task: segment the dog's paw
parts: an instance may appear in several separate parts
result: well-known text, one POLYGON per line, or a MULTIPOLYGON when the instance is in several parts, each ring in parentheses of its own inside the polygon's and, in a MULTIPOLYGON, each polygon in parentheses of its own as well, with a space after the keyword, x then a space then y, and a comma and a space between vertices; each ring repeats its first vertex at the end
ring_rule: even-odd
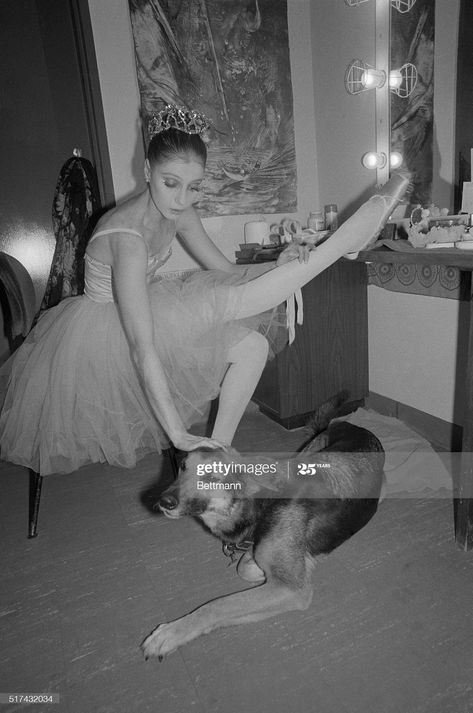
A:
POLYGON ((237 572, 240 577, 247 582, 261 584, 266 580, 266 576, 264 572, 257 564, 250 552, 246 552, 241 558, 237 565, 237 572))
POLYGON ((165 656, 173 652, 177 647, 172 645, 166 633, 166 629, 171 625, 165 623, 159 625, 150 635, 145 638, 141 645, 141 649, 146 660, 151 657, 157 657, 161 662, 165 656))
POLYGON ((141 649, 146 660, 151 657, 157 657, 161 662, 165 656, 172 653, 180 646, 191 640, 194 636, 186 635, 184 629, 180 623, 181 619, 173 622, 160 624, 141 644, 141 649))

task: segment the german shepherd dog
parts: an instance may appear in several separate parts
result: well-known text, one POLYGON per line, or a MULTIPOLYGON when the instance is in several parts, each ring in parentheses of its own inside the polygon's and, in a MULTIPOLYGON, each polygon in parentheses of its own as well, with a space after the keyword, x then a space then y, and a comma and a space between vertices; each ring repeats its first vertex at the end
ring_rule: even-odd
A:
POLYGON ((287 463, 269 462, 273 475, 270 483, 239 474, 223 475, 241 456, 232 448, 190 452, 182 462, 177 480, 161 496, 157 506, 168 518, 175 519, 185 515, 195 517, 232 552, 245 549, 242 543, 252 544, 240 560, 237 573, 254 585, 248 589, 209 601, 185 616, 170 622, 160 624, 143 642, 141 647, 145 657, 156 656, 161 660, 182 645, 219 627, 253 622, 292 610, 306 610, 311 603, 313 592, 311 577, 317 556, 328 554, 366 525, 376 512, 383 482, 384 451, 378 439, 367 430, 343 421, 330 422, 329 412, 334 406, 334 400, 323 406, 312 426, 317 432, 322 425, 326 430, 313 436, 306 447, 289 462, 296 467, 289 483, 287 463), (305 475, 300 475, 300 460, 305 460, 305 475), (219 462, 219 473, 214 466, 219 462))

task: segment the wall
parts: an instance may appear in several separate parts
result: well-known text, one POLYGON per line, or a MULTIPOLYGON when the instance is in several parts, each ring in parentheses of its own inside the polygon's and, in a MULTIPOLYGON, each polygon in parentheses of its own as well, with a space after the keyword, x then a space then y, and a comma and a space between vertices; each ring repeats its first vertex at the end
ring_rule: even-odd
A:
MULTIPOLYGON (((349 96, 342 87, 345 68, 354 57, 374 60, 374 2, 367 2, 356 8, 350 8, 341 0, 288 0, 288 15, 295 118, 299 208, 298 217, 304 219, 310 209, 332 201, 338 203, 342 218, 347 215, 373 190, 374 178, 360 163, 361 155, 374 145, 374 98, 365 95, 349 96)), ((450 421, 458 419, 459 407, 454 391, 459 312, 459 305, 456 301, 397 294, 369 287, 370 390, 450 421)), ((143 153, 138 116, 138 96, 127 0, 89 0, 101 83, 116 195, 119 200, 142 186, 141 169, 143 153)), ((455 101, 454 81, 459 0, 436 0, 435 101, 435 142, 433 199, 443 205, 450 205, 453 170, 453 120, 455 101)), ((217 244, 231 258, 243 234, 243 224, 253 216, 237 216, 206 220, 206 227, 217 244)), ((193 265, 193 260, 177 249, 168 268, 179 269, 193 265)))
POLYGON ((434 170, 433 199, 438 205, 453 206, 453 197, 455 166, 455 128, 456 96, 456 75, 460 0, 436 0, 436 10, 435 14, 436 28, 435 42, 434 129, 434 170))
MULTIPOLYGON (((352 96, 345 91, 343 80, 346 68, 352 59, 359 58, 375 65, 375 2, 366 2, 357 7, 349 7, 344 3, 331 0, 311 0, 312 45, 317 146, 317 155, 321 200, 338 202, 342 213, 348 214, 374 186, 375 180, 372 172, 361 166, 360 160, 363 153, 374 148, 375 112, 374 92, 367 92, 352 96)), ((441 205, 450 206, 453 198, 454 144, 455 85, 458 21, 460 0, 436 0, 435 81, 434 104, 434 178, 432 198, 441 205)))
MULTIPOLYGON (((346 216, 374 186, 372 174, 360 165, 360 156, 372 147, 374 138, 374 100, 370 92, 351 97, 343 89, 344 69, 353 58, 361 58, 374 65, 374 2, 367 2, 357 7, 349 7, 342 1, 335 3, 330 0, 312 0, 312 49, 314 68, 317 156, 321 198, 337 201, 346 216)), ((458 335, 459 303, 455 301, 394 293, 372 286, 369 290, 369 346, 371 390, 449 421, 458 420, 461 409, 460 396, 455 394, 455 378, 458 335)), ((457 33, 459 0, 436 0, 435 94, 434 107, 435 135, 433 199, 441 205, 451 206, 453 197, 454 139, 455 86, 457 33)))
MULTIPOLYGON (((473 45, 471 41, 471 28, 473 24, 473 3, 469 0, 460 0, 459 39, 458 37, 459 47, 457 95, 456 132, 455 142, 456 150, 456 179, 460 178, 459 153, 461 153, 470 163, 470 152, 473 145, 473 124, 472 119, 473 97, 473 84, 471 80, 473 73, 473 45)), ((465 180, 470 180, 470 174, 465 174, 465 180)))
MULTIPOLYGON (((41 304, 48 277, 55 244, 51 213, 53 198, 59 171, 76 146, 82 148, 85 157, 91 156, 87 119, 83 102, 83 85, 74 46, 74 28, 69 5, 61 0, 50 0, 46 3, 40 3, 35 0, 3 0, 0 6, 1 124, 0 141, 0 152, 2 159, 2 184, 0 222, 0 249, 16 258, 27 270, 33 282, 37 308, 41 304)), ((3 337, 4 331, 3 320, 0 309, 0 364, 9 353, 8 341, 3 337)))
MULTIPOLYGON (((426 412, 450 422, 460 422, 463 406, 463 395, 455 386, 457 366, 457 349, 465 347, 459 341, 460 304, 454 300, 443 299, 389 292, 376 287, 369 287, 370 360, 370 387, 372 391, 426 412)), ((453 206, 455 87, 457 37, 459 0, 436 0, 436 14, 434 112, 434 178, 432 194, 433 201, 442 206, 453 206)))
POLYGON ((312 45, 314 86, 314 106, 316 122, 317 159, 321 204, 336 202, 342 219, 351 213, 373 189, 375 178, 373 172, 362 168, 361 157, 366 151, 374 150, 375 128, 375 98, 372 92, 351 96, 344 89, 344 77, 347 66, 355 58, 362 58, 374 65, 375 41, 375 21, 374 2, 367 2, 356 8, 350 8, 344 3, 331 0, 314 0, 311 5, 312 45))
MULTIPOLYGON (((117 201, 144 187, 142 176, 143 150, 139 121, 139 95, 136 77, 131 28, 127 0, 89 0, 90 10, 100 77, 115 191, 117 201)), ((288 0, 288 19, 293 91, 298 181, 298 208, 296 216, 305 221, 309 211, 319 206, 319 193, 316 160, 315 126, 310 28, 310 0, 288 0)), ((242 215, 205 219, 205 226, 213 240, 230 259, 234 259, 234 251, 243 240, 243 227, 245 222, 259 216, 242 215)), ((177 245, 171 259, 167 264, 168 269, 175 270, 196 266, 195 261, 177 245)), ((272 214, 267 217, 270 222, 278 221, 283 216, 272 214)))
POLYGON ((70 157, 75 146, 82 147, 85 156, 91 156, 85 111, 82 98, 82 82, 75 52, 72 20, 68 6, 60 0, 49 0, 47 4, 38 3, 33 0, 6 0, 2 3, 0 19, 0 37, 2 76, 2 93, 0 146, 3 174, 7 179, 2 182, 2 210, 0 214, 0 248, 18 259, 28 271, 33 281, 39 306, 45 289, 55 242, 51 216, 51 210, 58 174, 64 162, 70 157))

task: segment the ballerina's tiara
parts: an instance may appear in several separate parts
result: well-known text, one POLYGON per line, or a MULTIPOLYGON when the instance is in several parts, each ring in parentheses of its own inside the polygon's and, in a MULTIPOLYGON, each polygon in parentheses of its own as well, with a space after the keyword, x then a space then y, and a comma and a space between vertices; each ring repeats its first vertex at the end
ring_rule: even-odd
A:
POLYGON ((148 125, 149 136, 151 140, 156 135, 168 129, 175 129, 190 134, 202 134, 213 125, 209 119, 199 112, 182 107, 170 105, 166 105, 165 108, 152 117, 148 125))

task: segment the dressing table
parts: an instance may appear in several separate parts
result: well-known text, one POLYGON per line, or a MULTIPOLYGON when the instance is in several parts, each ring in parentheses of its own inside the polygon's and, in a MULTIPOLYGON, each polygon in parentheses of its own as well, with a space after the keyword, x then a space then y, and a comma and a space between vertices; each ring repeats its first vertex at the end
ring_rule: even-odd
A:
MULTIPOLYGON (((351 401, 363 401, 369 394, 368 353, 367 263, 443 265, 458 268, 463 272, 473 273, 473 253, 456 249, 413 249, 408 252, 380 248, 360 252, 356 260, 341 259, 315 278, 302 289, 305 313, 304 323, 296 328, 296 340, 267 364, 253 398, 263 412, 287 428, 294 428, 304 425, 310 415, 319 405, 342 389, 349 390, 351 401)), ((473 548, 473 294, 470 293, 467 344, 466 373, 456 375, 461 380, 466 396, 466 404, 463 431, 461 465, 455 497, 455 536, 458 547, 466 551, 473 548)))
MULTIPOLYGON (((464 374, 457 374, 456 379, 460 380, 465 396, 465 409, 463 427, 461 465, 455 497, 455 536, 458 547, 466 551, 473 548, 473 279, 471 279, 468 303, 469 314, 466 338, 467 352, 465 360, 466 370, 464 374)), ((361 263, 372 263, 432 265, 440 265, 457 268, 462 272, 473 273, 473 252, 456 249, 437 249, 413 248, 408 251, 396 251, 383 248, 360 252, 356 262, 361 263)))

